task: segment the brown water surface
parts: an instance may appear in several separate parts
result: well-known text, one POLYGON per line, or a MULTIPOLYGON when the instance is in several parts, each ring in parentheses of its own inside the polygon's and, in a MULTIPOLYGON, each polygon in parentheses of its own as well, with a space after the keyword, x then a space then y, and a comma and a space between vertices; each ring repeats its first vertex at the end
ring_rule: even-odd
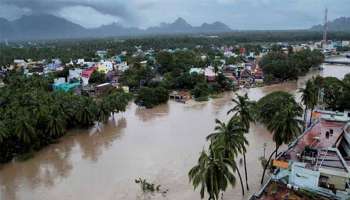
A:
MULTIPOLYGON (((139 177, 146 178, 170 190, 165 197, 155 195, 151 199, 166 199, 187 200, 200 199, 198 191, 194 191, 188 180, 187 174, 189 170, 196 162, 200 152, 206 145, 205 137, 214 130, 214 119, 227 120, 226 112, 233 106, 231 102, 232 93, 226 93, 223 97, 202 103, 190 102, 186 105, 169 101, 167 105, 162 105, 150 110, 142 109, 131 103, 125 113, 116 115, 110 122, 102 127, 99 133, 97 127, 90 130, 74 130, 57 144, 51 145, 36 154, 34 158, 24 162, 13 162, 0 167, 0 200, 125 200, 143 199, 138 186, 134 183, 134 179, 139 177)), ((247 136, 250 144, 247 154, 247 162, 249 177, 250 192, 242 197, 238 180, 235 188, 229 188, 225 195, 225 199, 247 199, 251 194, 259 189, 262 169, 259 159, 263 155, 263 145, 267 143, 266 155, 273 151, 274 145, 268 131, 260 124, 252 124, 250 132, 247 136)), ((302 87, 307 79, 321 72, 312 71, 307 76, 300 78, 298 82, 291 82, 270 86, 239 91, 241 93, 248 92, 250 98, 256 100, 273 91, 282 90, 295 94, 298 88, 302 87)), ((326 76, 335 76, 341 78, 350 71, 350 67, 325 65, 321 75, 326 76)))

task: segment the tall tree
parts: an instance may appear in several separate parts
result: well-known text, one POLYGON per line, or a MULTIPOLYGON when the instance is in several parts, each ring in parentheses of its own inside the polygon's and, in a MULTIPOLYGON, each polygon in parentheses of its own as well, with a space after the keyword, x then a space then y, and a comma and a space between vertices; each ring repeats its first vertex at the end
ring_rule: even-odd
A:
POLYGON ((15 131, 18 137, 22 142, 26 143, 30 143, 36 136, 36 132, 34 126, 34 124, 31 119, 28 115, 23 113, 24 114, 19 114, 17 119, 16 122, 15 131))
POLYGON ((3 121, 0 121, 0 143, 3 142, 4 139, 8 137, 8 129, 3 121))
MULTIPOLYGON (((235 105, 232 109, 229 110, 227 114, 233 113, 233 118, 232 116, 231 120, 237 119, 236 118, 240 120, 241 123, 245 133, 248 133, 250 128, 250 123, 255 121, 254 119, 253 110, 254 104, 251 100, 250 102, 247 94, 247 93, 243 96, 236 94, 238 98, 233 98, 232 100, 235 105)), ((249 192, 248 176, 246 164, 246 151, 243 151, 244 165, 245 173, 246 187, 249 192)))
POLYGON ((305 130, 307 127, 307 110, 310 109, 310 123, 311 125, 312 113, 314 109, 317 104, 318 100, 318 89, 315 84, 314 79, 306 81, 306 85, 305 88, 298 89, 300 90, 298 91, 302 93, 302 103, 303 103, 305 107, 304 112, 304 118, 305 130))
POLYGON ((295 101, 294 96, 286 92, 278 91, 269 94, 259 100, 258 105, 258 113, 259 121, 262 122, 273 135, 273 140, 275 141, 277 150, 283 143, 287 144, 299 134, 302 132, 300 126, 302 122, 298 117, 302 116, 303 111, 300 105, 295 101))
POLYGON ((234 162, 236 169, 238 175, 240 179, 242 193, 244 196, 244 188, 243 183, 240 172, 235 162, 235 159, 239 153, 242 153, 246 151, 245 145, 248 145, 248 142, 244 136, 244 130, 238 118, 234 118, 236 119, 231 120, 226 124, 217 119, 216 122, 215 132, 207 136, 207 140, 211 140, 211 145, 214 150, 219 150, 223 152, 225 157, 230 159, 234 162))
MULTIPOLYGON (((273 135, 273 139, 276 144, 275 152, 275 158, 277 158, 278 152, 279 147, 283 144, 288 144, 300 134, 302 130, 302 120, 298 119, 298 117, 302 116, 303 110, 299 104, 295 101, 294 96, 286 92, 278 91, 279 92, 274 92, 266 96, 259 100, 258 104, 259 114, 258 112, 260 122, 262 122, 273 135)), ((266 167, 270 161, 272 156, 270 156, 263 173, 263 178, 265 173, 266 167)))
POLYGON ((217 150, 215 151, 210 148, 209 154, 203 150, 198 160, 198 164, 191 169, 188 174, 190 181, 193 185, 195 189, 200 185, 200 195, 203 200, 205 194, 205 190, 209 195, 208 200, 218 200, 220 192, 224 192, 227 189, 228 185, 235 186, 236 180, 234 174, 235 168, 236 170, 235 164, 232 160, 222 156, 221 152, 217 150))
POLYGON ((54 106, 50 112, 47 117, 48 119, 46 123, 46 132, 52 137, 59 137, 63 135, 64 135, 66 128, 66 119, 67 119, 63 112, 59 106, 54 106))

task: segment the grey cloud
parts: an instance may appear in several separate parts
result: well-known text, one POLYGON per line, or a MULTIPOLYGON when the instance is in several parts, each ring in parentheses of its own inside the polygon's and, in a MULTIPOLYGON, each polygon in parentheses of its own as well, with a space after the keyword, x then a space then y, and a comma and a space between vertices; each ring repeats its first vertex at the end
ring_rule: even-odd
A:
MULTIPOLYGON (((104 23, 108 23, 113 20, 120 21, 127 25, 137 25, 143 27, 155 26, 162 22, 169 22, 174 20, 178 17, 184 17, 190 24, 199 25, 204 22, 222 21, 234 29, 285 29, 306 28, 316 24, 322 23, 323 17, 323 10, 328 6, 330 19, 342 16, 349 16, 350 5, 348 0, 0 0, 0 13, 1 11, 1 5, 10 5, 17 8, 30 10, 34 13, 48 13, 58 15, 82 24, 88 24, 100 25, 104 23), (91 9, 99 13, 92 12, 91 9)), ((14 13, 7 13, 8 17, 13 18, 14 13)), ((20 11, 18 15, 23 15, 20 11)))
POLYGON ((34 13, 55 13, 64 8, 76 6, 83 6, 92 8, 101 13, 119 17, 127 21, 135 21, 134 13, 127 7, 125 3, 113 0, 105 1, 107 0, 94 0, 96 1, 88 0, 49 0, 51 1, 45 0, 3 0, 2 2, 6 5, 10 5, 22 8, 30 9, 34 13))

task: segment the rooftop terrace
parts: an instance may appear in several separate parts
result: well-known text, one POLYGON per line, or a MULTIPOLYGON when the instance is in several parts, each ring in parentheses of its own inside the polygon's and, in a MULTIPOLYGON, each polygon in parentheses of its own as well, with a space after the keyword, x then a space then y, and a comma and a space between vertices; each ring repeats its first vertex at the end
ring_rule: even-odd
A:
POLYGON ((251 200, 325 200, 327 199, 314 193, 308 192, 304 190, 299 190, 297 191, 287 187, 287 185, 277 182, 271 181, 267 186, 259 197, 255 196, 252 197, 251 200))
POLYGON ((341 137, 343 132, 343 129, 346 123, 330 121, 328 121, 321 119, 319 123, 317 123, 310 129, 301 136, 293 148, 286 152, 289 159, 297 161, 304 150, 307 146, 313 149, 325 149, 333 147, 337 147, 337 144, 341 137))

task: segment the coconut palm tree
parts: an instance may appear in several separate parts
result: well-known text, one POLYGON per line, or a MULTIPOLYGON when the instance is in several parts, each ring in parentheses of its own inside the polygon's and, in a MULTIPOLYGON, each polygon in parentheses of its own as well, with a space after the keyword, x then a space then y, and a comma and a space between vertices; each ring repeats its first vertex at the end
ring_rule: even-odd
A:
POLYGON ((77 103, 76 112, 74 119, 75 118, 79 125, 84 126, 82 127, 87 127, 93 124, 94 122, 97 118, 97 106, 95 102, 90 100, 86 98, 84 98, 78 101, 77 103))
MULTIPOLYGON (((256 121, 254 120, 253 109, 254 104, 251 100, 250 102, 247 94, 247 93, 243 96, 241 96, 237 94, 237 99, 232 99, 233 103, 234 101, 235 106, 227 112, 227 114, 234 113, 234 114, 231 120, 234 118, 238 118, 243 126, 245 134, 246 133, 248 133, 250 128, 250 123, 256 121)), ((243 156, 245 173, 246 187, 249 192, 248 178, 247 174, 246 159, 246 151, 243 151, 243 156)))
POLYGON ((54 106, 47 117, 46 132, 52 137, 58 137, 64 135, 65 129, 66 131, 66 118, 63 111, 59 108, 62 108, 58 106, 54 106))
POLYGON ((98 121, 101 122, 107 122, 113 110, 114 110, 112 105, 111 102, 108 97, 104 97, 97 105, 98 105, 98 121))
POLYGON ((2 121, 0 121, 0 143, 4 141, 4 138, 5 140, 8 136, 8 130, 4 122, 2 121))
POLYGON ((211 145, 214 150, 223 150, 224 156, 232 160, 233 163, 239 177, 241 185, 242 193, 244 196, 244 188, 242 178, 239 170, 234 160, 238 154, 246 151, 245 146, 248 145, 248 142, 244 136, 244 130, 238 118, 233 118, 235 119, 230 120, 227 125, 216 118, 216 123, 215 132, 207 136, 207 140, 211 140, 211 145))
POLYGON ((272 132, 273 134, 273 140, 275 141, 276 145, 276 158, 278 151, 279 147, 283 144, 288 144, 294 139, 303 131, 301 129, 302 121, 296 117, 301 116, 302 111, 301 107, 296 108, 291 104, 293 103, 286 103, 284 107, 277 113, 274 116, 271 120, 270 123, 266 124, 268 130, 272 132))
POLYGON ((233 113, 234 114, 232 118, 237 117, 239 117, 240 121, 241 121, 246 132, 248 132, 250 128, 250 122, 255 122, 253 112, 254 103, 253 101, 249 101, 249 97, 248 97, 247 93, 243 96, 236 94, 237 98, 238 99, 232 99, 232 100, 235 105, 234 107, 227 112, 227 114, 233 113))
POLYGON ((112 116, 114 117, 114 113, 123 112, 125 111, 126 107, 131 99, 129 95, 121 91, 116 91, 118 92, 115 92, 106 97, 109 105, 112 112, 112 116))
POLYGON ((271 159, 273 154, 275 153, 275 158, 277 158, 278 152, 279 147, 283 144, 288 144, 300 134, 302 130, 302 120, 297 118, 302 115, 303 111, 299 104, 295 102, 294 96, 286 92, 277 91, 279 92, 274 92, 266 96, 259 100, 258 104, 259 112, 259 119, 267 128, 273 135, 273 139, 276 144, 275 151, 271 155, 266 165, 263 174, 264 178, 265 171, 271 159))
POLYGON ((189 179, 192 183, 195 189, 200 185, 200 195, 203 200, 205 194, 205 190, 209 195, 208 200, 218 200, 220 192, 224 192, 230 184, 233 188, 236 181, 234 174, 235 168, 236 170, 235 164, 232 159, 225 158, 222 153, 218 149, 214 151, 211 147, 209 154, 203 150, 198 160, 198 163, 188 172, 189 179))
POLYGON ((16 118, 16 123, 15 132, 20 140, 24 142, 25 143, 29 143, 36 137, 36 133, 35 129, 34 124, 30 118, 26 115, 19 114, 17 120, 16 118))
POLYGON ((305 107, 304 112, 304 116, 305 128, 306 130, 307 124, 307 111, 309 108, 311 112, 310 117, 310 124, 313 110, 316 105, 317 105, 318 99, 318 89, 315 84, 314 81, 314 79, 306 81, 306 85, 305 88, 298 89, 300 90, 298 91, 302 93, 302 103, 303 103, 305 107))

